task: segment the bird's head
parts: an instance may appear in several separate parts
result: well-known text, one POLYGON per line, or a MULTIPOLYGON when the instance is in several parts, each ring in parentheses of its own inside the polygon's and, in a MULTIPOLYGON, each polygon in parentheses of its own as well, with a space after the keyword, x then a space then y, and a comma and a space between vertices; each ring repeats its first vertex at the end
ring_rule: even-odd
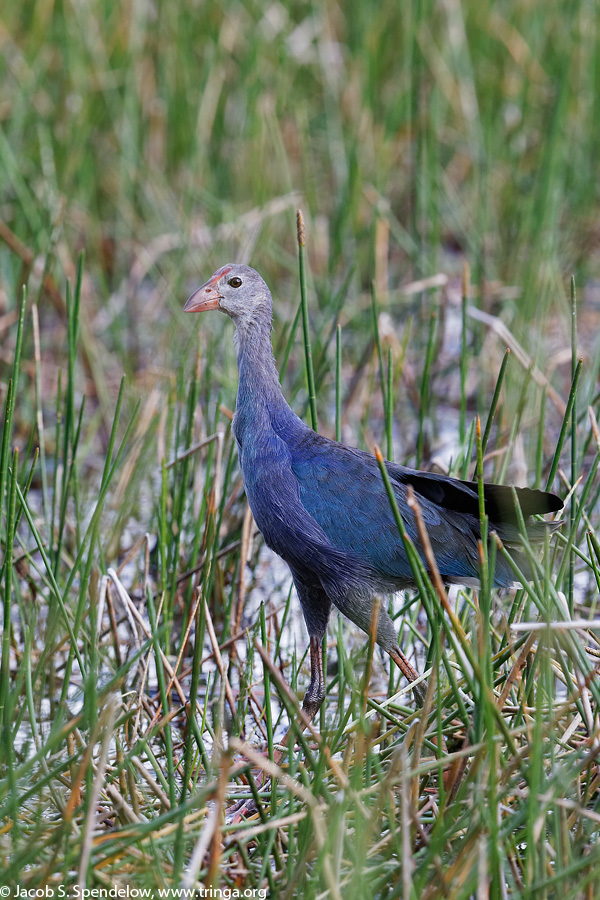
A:
POLYGON ((191 295, 184 307, 184 312, 202 312, 207 310, 218 309, 226 313, 238 324, 248 323, 271 315, 272 307, 271 295, 267 286, 259 274, 249 266, 230 264, 219 269, 200 287, 191 295))

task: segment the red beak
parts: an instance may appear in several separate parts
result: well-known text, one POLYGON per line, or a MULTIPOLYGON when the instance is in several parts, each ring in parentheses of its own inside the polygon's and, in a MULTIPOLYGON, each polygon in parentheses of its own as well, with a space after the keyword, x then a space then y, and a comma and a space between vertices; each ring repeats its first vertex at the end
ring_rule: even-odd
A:
POLYGON ((216 284, 223 273, 219 271, 193 293, 187 301, 183 309, 184 312, 201 312, 218 308, 221 297, 216 284))

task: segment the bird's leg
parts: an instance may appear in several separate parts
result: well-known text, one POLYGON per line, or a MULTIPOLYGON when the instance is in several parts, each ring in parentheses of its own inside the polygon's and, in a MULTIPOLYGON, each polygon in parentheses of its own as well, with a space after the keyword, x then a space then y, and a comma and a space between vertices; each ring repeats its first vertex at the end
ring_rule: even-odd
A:
MULTIPOLYGON (((297 725, 301 734, 306 729, 307 725, 311 723, 317 714, 323 702, 326 692, 326 687, 323 669, 322 640, 319 636, 310 636, 311 679, 304 697, 302 708, 297 725)), ((280 743, 285 749, 294 729, 291 725, 280 743)), ((274 754, 274 760, 278 765, 287 750, 281 750, 274 754)))
MULTIPOLYGON (((326 693, 326 686, 323 669, 322 644, 322 638, 315 636, 310 636, 311 679, 304 698, 301 712, 296 726, 290 726, 280 743, 281 748, 274 752, 273 761, 276 765, 280 764, 288 750, 288 742, 296 727, 302 733, 313 720, 321 707, 326 693)), ((231 810, 234 815, 232 823, 237 824, 244 819, 245 814, 256 811, 253 801, 242 801, 231 810)), ((269 785, 269 779, 263 774, 260 789, 267 790, 269 785)))
MULTIPOLYGON (((310 636, 310 643, 311 679, 303 701, 302 709, 297 722, 297 727, 301 734, 315 718, 323 702, 326 692, 326 686, 323 669, 322 640, 319 636, 310 636)), ((273 760, 278 766, 287 751, 287 745, 290 738, 295 729, 291 725, 279 743, 283 749, 276 751, 273 756, 273 760)), ((414 678, 419 677, 413 669, 414 678)))
MULTIPOLYGON (((351 594, 347 596, 335 599, 337 608, 383 648, 399 668, 408 681, 412 683, 420 677, 398 646, 398 637, 393 623, 387 611, 376 594, 368 598, 359 595, 358 599, 351 594)), ((413 689, 416 703, 419 707, 423 707, 426 695, 427 685, 422 682, 413 689)))
MULTIPOLYGON (((399 648, 388 650, 389 655, 394 662, 400 669, 403 674, 410 683, 415 682, 420 677, 418 673, 413 667, 399 648)), ((419 707, 423 706, 425 701, 427 686, 425 682, 423 682, 413 688, 413 692, 416 702, 419 707)))
MULTIPOLYGON (((323 669, 322 642, 321 638, 317 636, 310 636, 310 646, 311 677, 308 689, 304 697, 302 709, 303 717, 311 723, 322 705, 326 692, 326 687, 323 669)), ((307 726, 300 720, 303 726, 302 731, 307 726)))

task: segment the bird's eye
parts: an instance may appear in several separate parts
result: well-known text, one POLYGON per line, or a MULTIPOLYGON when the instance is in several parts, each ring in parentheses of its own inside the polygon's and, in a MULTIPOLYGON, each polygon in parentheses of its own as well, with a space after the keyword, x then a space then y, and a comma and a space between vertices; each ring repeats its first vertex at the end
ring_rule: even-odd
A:
POLYGON ((239 288, 242 284, 242 279, 236 276, 233 276, 228 282, 229 285, 235 288, 239 288))

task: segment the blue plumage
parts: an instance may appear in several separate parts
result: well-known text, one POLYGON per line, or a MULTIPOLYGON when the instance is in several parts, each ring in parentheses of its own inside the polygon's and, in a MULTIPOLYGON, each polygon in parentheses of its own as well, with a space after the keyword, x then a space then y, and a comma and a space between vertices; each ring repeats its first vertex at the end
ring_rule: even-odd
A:
MULTIPOLYGON (((249 266, 229 265, 222 268, 188 299, 187 312, 218 308, 230 315, 236 326, 235 340, 240 378, 233 426, 246 493, 257 525, 267 544, 289 564, 310 636, 311 682, 302 708, 312 719, 326 694, 320 648, 332 604, 368 633, 376 594, 409 586, 414 582, 376 460, 367 453, 324 438, 307 427, 291 410, 281 392, 270 341, 272 306, 271 294, 261 277, 249 266)), ((479 577, 477 544, 480 536, 477 485, 386 463, 399 507, 412 541, 419 546, 414 517, 407 504, 407 486, 412 485, 423 516, 441 575, 447 583, 471 583, 479 577)), ((486 484, 485 499, 491 530, 496 530, 519 558, 517 520, 511 488, 486 484)), ((398 647, 395 629, 386 611, 380 607, 377 640, 412 682, 419 676, 398 647)), ((552 494, 525 489, 516 490, 524 516, 559 510, 563 503, 552 494)), ((508 586, 514 579, 505 559, 496 560, 495 583, 508 586)), ((421 684, 414 694, 420 703, 424 695, 421 684)), ((532 538, 541 526, 530 523, 532 538)), ((525 559, 518 560, 527 572, 525 559)))

